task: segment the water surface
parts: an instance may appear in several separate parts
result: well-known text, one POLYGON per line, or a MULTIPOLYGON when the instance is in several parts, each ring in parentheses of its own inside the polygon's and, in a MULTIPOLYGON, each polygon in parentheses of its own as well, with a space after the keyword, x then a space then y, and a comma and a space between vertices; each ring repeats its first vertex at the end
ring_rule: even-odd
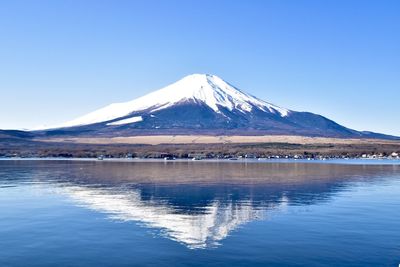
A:
POLYGON ((8 160, 0 162, 0 266, 248 266, 398 266, 400 259, 400 164, 372 164, 361 162, 354 164, 331 164, 292 162, 237 163, 223 162, 137 162, 8 160))

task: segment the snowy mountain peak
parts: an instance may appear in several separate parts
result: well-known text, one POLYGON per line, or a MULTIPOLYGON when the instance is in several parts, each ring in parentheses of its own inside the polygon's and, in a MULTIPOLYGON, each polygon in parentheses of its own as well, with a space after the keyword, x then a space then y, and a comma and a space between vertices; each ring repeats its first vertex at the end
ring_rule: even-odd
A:
POLYGON ((263 101, 236 88, 219 77, 215 75, 205 74, 193 74, 187 76, 176 82, 168 86, 128 102, 112 104, 76 119, 52 128, 59 128, 86 125, 114 120, 118 118, 125 117, 132 113, 143 111, 147 111, 154 112, 171 107, 177 104, 189 101, 206 105, 219 114, 222 108, 226 108, 230 111, 237 110, 243 113, 251 112, 255 107, 265 112, 273 113, 283 117, 287 116, 290 111, 263 101))
POLYGON ((287 116, 289 110, 270 104, 244 92, 236 88, 219 77, 215 75, 203 74, 194 74, 183 78, 194 82, 193 85, 197 84, 201 86, 200 90, 194 92, 193 96, 198 99, 199 99, 208 104, 214 111, 219 111, 218 106, 226 107, 230 110, 237 109, 246 112, 250 112, 254 106, 259 108, 264 111, 268 110, 274 113, 278 113, 282 116, 287 116))
POLYGON ((341 125, 323 116, 309 112, 298 112, 279 107, 259 99, 236 88, 216 75, 204 74, 191 74, 168 86, 131 101, 122 103, 115 103, 71 121, 57 126, 37 129, 40 135, 48 136, 73 137, 83 136, 88 137, 100 136, 105 137, 132 136, 163 135, 235 135, 239 136, 258 135, 290 135, 351 138, 379 138, 396 140, 399 138, 372 133, 356 131, 341 125))

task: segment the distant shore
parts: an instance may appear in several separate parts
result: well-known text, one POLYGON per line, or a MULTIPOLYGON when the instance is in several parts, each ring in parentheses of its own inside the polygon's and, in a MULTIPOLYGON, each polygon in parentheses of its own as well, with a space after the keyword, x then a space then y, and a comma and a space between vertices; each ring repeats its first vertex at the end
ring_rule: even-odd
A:
POLYGON ((367 159, 395 159, 400 157, 400 141, 375 139, 351 139, 293 136, 223 136, 165 135, 163 136, 140 136, 105 138, 43 138, 39 139, 19 138, 6 138, 0 139, 0 157, 45 158, 49 157, 62 158, 131 158, 154 159, 172 158, 181 159, 237 159, 241 158, 254 159, 260 158, 265 159, 319 159, 323 160, 332 159, 360 158, 367 159))
POLYGON ((0 158, 0 161, 71 161, 94 162, 117 162, 126 163, 133 162, 141 163, 139 162, 160 163, 172 163, 176 162, 181 163, 201 162, 206 163, 310 163, 333 164, 344 164, 367 165, 400 165, 400 159, 373 159, 353 158, 339 159, 341 158, 333 159, 265 159, 267 158, 249 159, 241 158, 233 160, 231 159, 205 159, 201 160, 183 159, 175 159, 171 160, 159 159, 131 158, 106 158, 100 160, 96 158, 61 158, 57 157, 43 158, 22 158, 12 157, 10 158, 0 158))

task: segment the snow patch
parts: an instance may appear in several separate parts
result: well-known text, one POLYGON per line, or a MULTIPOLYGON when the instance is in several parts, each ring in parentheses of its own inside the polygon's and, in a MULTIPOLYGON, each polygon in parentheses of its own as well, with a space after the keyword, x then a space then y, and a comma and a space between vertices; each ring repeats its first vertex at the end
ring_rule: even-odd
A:
POLYGON ((120 120, 113 122, 105 124, 108 126, 121 125, 133 123, 143 121, 143 120, 142 116, 135 116, 137 117, 133 117, 126 119, 120 120))

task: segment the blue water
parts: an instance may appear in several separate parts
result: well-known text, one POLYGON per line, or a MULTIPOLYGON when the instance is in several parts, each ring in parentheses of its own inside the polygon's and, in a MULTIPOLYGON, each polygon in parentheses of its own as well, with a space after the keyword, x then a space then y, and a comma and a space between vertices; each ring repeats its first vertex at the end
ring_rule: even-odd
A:
POLYGON ((331 164, 292 162, 267 162, 254 164, 219 162, 132 162, 9 160, 0 162, 0 266, 398 266, 400 262, 400 165, 363 162, 348 164, 338 162, 331 164))

